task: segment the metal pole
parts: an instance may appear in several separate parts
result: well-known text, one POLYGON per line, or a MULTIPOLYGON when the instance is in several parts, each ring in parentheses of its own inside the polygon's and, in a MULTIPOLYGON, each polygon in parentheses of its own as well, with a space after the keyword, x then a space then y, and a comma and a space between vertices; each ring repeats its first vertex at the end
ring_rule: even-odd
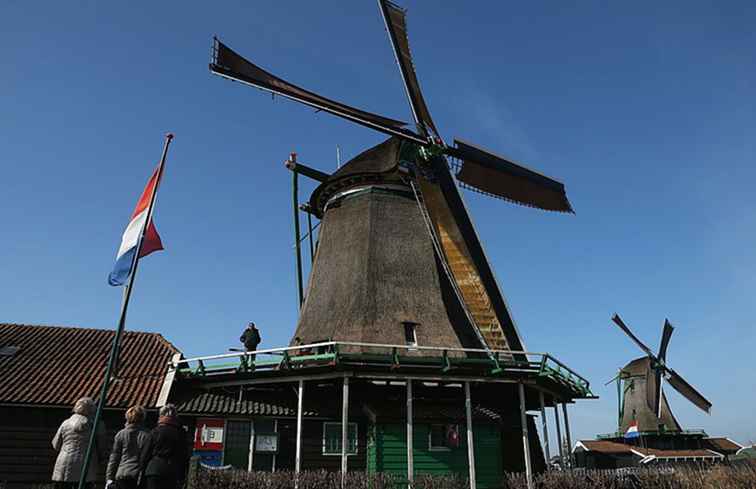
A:
POLYGON ((474 443, 472 421, 472 411, 471 404, 470 385, 469 381, 465 381, 464 387, 465 391, 465 406, 466 412, 467 434, 468 455, 469 475, 469 485, 470 489, 476 489, 475 457, 474 454, 474 443))
POLYGON ((413 432, 413 383, 411 379, 407 379, 407 397, 406 401, 407 413, 406 425, 407 445, 407 476, 410 486, 414 480, 413 432))
POLYGON ((619 432, 621 428, 622 422, 623 412, 622 399, 621 374, 621 370, 617 377, 617 388, 618 410, 618 425, 617 431, 619 432))
POLYGON ((342 488, 345 484, 346 473, 348 468, 347 463, 347 453, 348 431, 348 410, 349 388, 349 377, 344 377, 343 382, 342 405, 342 433, 341 470, 342 478, 341 476, 342 488))
POLYGON ((308 232, 309 244, 311 259, 311 264, 312 264, 314 260, 314 256, 315 250, 314 252, 313 235, 313 229, 312 224, 311 213, 307 211, 308 228, 308 232))
MULTIPOLYGON (((292 171, 292 195, 294 219, 295 233, 296 263, 298 299, 298 304, 300 308, 303 302, 303 290, 302 267, 300 236, 299 209, 298 202, 298 174, 296 171, 292 171)), ((289 161, 296 163, 296 153, 291 153, 289 161)))
POLYGON ((568 454, 567 454, 569 466, 572 467, 572 447, 570 430, 568 416, 567 408, 567 404, 563 402, 562 407, 564 416, 565 430, 565 434, 567 442, 567 446, 568 454))
POLYGON ((302 428, 304 385, 304 380, 299 380, 298 393, 297 422, 297 436, 296 443, 295 466, 295 474, 298 476, 301 470, 301 452, 302 432, 302 428))
POLYGON ((547 469, 549 466, 550 448, 547 422, 545 404, 544 395, 542 391, 539 391, 540 409, 541 414, 542 430, 545 444, 544 445, 545 458, 547 469))
POLYGON ((559 457, 560 464, 563 468, 564 464, 564 457, 562 440, 560 422, 558 408, 558 404, 559 403, 555 402, 554 409, 555 420, 557 436, 557 440, 559 457))
POLYGON ((519 392, 520 410, 524 456, 527 487, 529 489, 533 489, 532 467, 531 462, 529 439, 527 421, 526 407, 524 385, 520 382, 518 385, 519 392))
POLYGON ((92 452, 95 445, 97 430, 103 411, 109 387, 111 374, 117 365, 121 337, 125 327, 127 311, 136 274, 145 231, 151 220, 158 188, 163 172, 168 148, 174 136, 170 133, 166 135, 158 170, 147 213, 147 217, 141 230, 135 251, 128 283, 124 290, 118 324, 112 343, 105 374, 91 431, 79 479, 78 489, 84 489, 91 459, 92 452))
MULTIPOLYGON (((272 458, 272 472, 276 472, 277 458, 277 452, 274 452, 272 458)), ((274 433, 278 433, 278 419, 274 419, 274 433)))

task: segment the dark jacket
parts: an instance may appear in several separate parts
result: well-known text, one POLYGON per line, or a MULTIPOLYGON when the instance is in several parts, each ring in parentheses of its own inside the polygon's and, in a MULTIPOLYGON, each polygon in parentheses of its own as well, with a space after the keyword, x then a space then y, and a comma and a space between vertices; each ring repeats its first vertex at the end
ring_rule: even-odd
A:
POLYGON ((149 431, 141 426, 127 423, 124 428, 117 433, 115 437, 106 472, 106 480, 129 479, 138 479, 140 475, 144 472, 150 453, 150 446, 151 436, 149 431))
POLYGON ((246 350, 255 350, 261 341, 261 337, 257 328, 247 328, 240 337, 240 341, 245 345, 246 350))
POLYGON ((168 417, 160 417, 157 427, 151 431, 151 441, 150 458, 145 471, 145 476, 158 476, 164 478, 172 478, 177 481, 184 480, 189 455, 185 432, 176 418, 168 417))

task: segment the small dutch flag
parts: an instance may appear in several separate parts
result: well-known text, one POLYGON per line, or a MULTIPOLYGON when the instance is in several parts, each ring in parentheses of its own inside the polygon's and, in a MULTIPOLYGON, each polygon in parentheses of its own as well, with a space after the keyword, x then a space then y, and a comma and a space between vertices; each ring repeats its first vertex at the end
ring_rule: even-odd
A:
POLYGON ((636 420, 633 420, 630 424, 624 436, 625 439, 629 439, 638 438, 640 435, 638 428, 638 424, 636 420))

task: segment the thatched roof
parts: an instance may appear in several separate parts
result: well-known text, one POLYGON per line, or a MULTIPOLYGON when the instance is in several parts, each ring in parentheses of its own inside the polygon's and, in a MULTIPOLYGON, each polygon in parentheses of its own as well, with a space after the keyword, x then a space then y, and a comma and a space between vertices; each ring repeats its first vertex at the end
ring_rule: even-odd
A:
POLYGON ((391 139, 349 162, 313 193, 313 201, 327 194, 330 199, 323 215, 317 252, 295 336, 305 343, 328 340, 394 344, 405 345, 404 322, 416 323, 418 345, 425 346, 482 348, 473 326, 469 323, 434 250, 427 226, 410 188, 403 184, 396 169, 399 149, 398 141, 391 139), (340 197, 327 187, 335 182, 341 182, 338 192, 360 187, 359 191, 340 197))

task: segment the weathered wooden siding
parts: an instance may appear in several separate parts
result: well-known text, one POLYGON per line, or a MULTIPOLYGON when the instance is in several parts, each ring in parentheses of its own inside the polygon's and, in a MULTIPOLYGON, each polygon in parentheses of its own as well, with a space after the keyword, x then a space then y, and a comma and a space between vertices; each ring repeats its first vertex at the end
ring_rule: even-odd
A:
MULTIPOLYGON (((0 407, 0 483, 7 483, 9 489, 13 487, 28 487, 33 484, 49 482, 57 455, 51 444, 53 438, 59 426, 70 414, 70 410, 52 408, 0 407)), ((109 412, 105 413, 104 420, 108 433, 107 442, 111 443, 114 435, 123 425, 123 412, 109 412)), ((101 461, 98 480, 103 481, 106 461, 101 461)))
MULTIPOLYGON (((460 426, 460 444, 458 448, 446 451, 429 451, 429 436, 430 424, 415 424, 413 435, 413 452, 415 473, 440 475, 454 473, 466 477, 468 473, 467 444, 464 426, 460 426)), ((405 477, 407 471, 406 428, 405 424, 378 424, 375 428, 374 442, 370 448, 370 454, 375 459, 368 461, 368 466, 372 471, 393 473, 405 477)), ((476 480, 480 489, 500 487, 502 481, 501 440, 499 428, 495 425, 482 425, 474 426, 474 441, 476 480)))
MULTIPOLYGON (((323 422, 340 422, 339 419, 322 420, 304 419, 303 424, 302 453, 302 470, 316 470, 341 471, 341 459, 339 455, 326 455, 322 454, 323 440, 323 422)), ((296 440, 296 419, 290 418, 248 417, 249 420, 255 419, 255 430, 272 431, 273 421, 277 419, 277 429, 279 436, 279 450, 276 456, 276 470, 294 470, 295 466, 296 440)), ((350 421, 358 424, 358 454, 348 456, 348 471, 365 471, 367 461, 367 436, 368 425, 364 419, 354 419, 350 421)), ((272 467, 272 454, 254 453, 253 458, 253 470, 269 471, 272 467)), ((232 419, 237 420, 246 419, 235 415, 232 419)), ((197 419, 192 418, 192 427, 197 419)), ((194 429, 190 429, 191 437, 194 429)), ((232 461, 223 461, 227 463, 232 461)))

